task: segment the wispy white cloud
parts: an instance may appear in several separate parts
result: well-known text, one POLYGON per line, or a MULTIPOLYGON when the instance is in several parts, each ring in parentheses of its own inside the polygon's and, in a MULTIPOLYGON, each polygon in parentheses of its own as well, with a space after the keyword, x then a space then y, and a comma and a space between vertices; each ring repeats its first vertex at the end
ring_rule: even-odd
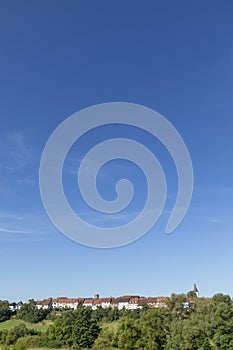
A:
POLYGON ((210 218, 207 220, 211 223, 218 224, 229 225, 233 225, 233 219, 229 218, 210 218))
POLYGON ((5 212, 0 212, 0 233, 4 234, 33 235, 46 235, 54 231, 51 226, 50 222, 48 222, 40 215, 19 214, 10 212, 9 213, 5 212))
POLYGON ((28 186, 33 185, 35 184, 35 179, 27 178, 22 178, 20 179, 16 179, 15 182, 20 185, 30 185, 28 186))
POLYGON ((25 140, 26 138, 23 132, 16 132, 11 134, 0 134, 0 194, 1 198, 0 209, 4 207, 4 202, 18 203, 23 201, 25 197, 22 193, 25 193, 25 187, 34 186, 36 181, 35 176, 35 172, 33 168, 35 161, 35 153, 32 147, 28 145, 25 140))
POLYGON ((0 221, 1 219, 5 219, 9 220, 7 219, 17 220, 21 220, 23 219, 22 216, 12 213, 0 212, 0 221))
POLYGON ((15 171, 20 169, 24 167, 31 159, 32 155, 32 151, 30 147, 26 143, 24 134, 20 131, 9 134, 0 135, 0 154, 1 166, 2 170, 9 171, 15 171))
POLYGON ((19 229, 18 230, 16 229, 1 227, 0 228, 0 232, 15 234, 44 234, 48 232, 37 230, 32 230, 34 229, 29 230, 19 229))

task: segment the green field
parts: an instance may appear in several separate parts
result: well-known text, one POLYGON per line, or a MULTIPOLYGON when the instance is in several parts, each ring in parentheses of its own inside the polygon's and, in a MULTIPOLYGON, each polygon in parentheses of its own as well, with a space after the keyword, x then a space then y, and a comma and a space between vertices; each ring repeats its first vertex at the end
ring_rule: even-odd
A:
POLYGON ((111 330, 116 331, 117 328, 119 323, 118 321, 113 321, 111 322, 104 322, 100 324, 100 327, 103 329, 107 328, 109 329, 113 329, 111 330))
POLYGON ((17 326, 21 324, 25 324, 27 328, 31 329, 35 329, 42 332, 45 332, 52 323, 51 321, 43 321, 39 323, 28 323, 21 320, 12 319, 1 323, 0 324, 0 330, 6 329, 8 330, 12 329, 17 326))

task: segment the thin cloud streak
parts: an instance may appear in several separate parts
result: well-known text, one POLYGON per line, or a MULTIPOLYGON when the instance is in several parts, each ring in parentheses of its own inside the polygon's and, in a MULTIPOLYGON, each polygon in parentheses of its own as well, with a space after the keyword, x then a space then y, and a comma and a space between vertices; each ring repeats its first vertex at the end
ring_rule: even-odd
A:
POLYGON ((1 135, 0 142, 0 153, 1 167, 3 171, 12 172, 20 170, 32 161, 32 148, 27 145, 25 141, 25 137, 21 131, 10 134, 1 135))
POLYGON ((0 232, 6 233, 17 234, 46 234, 46 232, 45 231, 33 230, 15 229, 0 227, 0 232))
POLYGON ((54 227, 50 223, 46 221, 44 217, 40 215, 26 215, 22 214, 22 215, 10 212, 9 213, 5 212, 0 212, 0 232, 7 234, 11 234, 40 235, 45 235, 54 232, 54 227))
POLYGON ((218 218, 210 218, 208 221, 208 222, 216 224, 231 225, 233 225, 233 221, 232 219, 218 218))

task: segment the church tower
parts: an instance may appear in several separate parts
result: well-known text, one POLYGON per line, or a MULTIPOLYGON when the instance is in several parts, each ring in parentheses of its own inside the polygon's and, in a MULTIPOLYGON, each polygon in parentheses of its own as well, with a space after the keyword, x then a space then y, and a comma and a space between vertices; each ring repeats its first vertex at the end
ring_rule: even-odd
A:
POLYGON ((197 297, 199 297, 199 291, 196 284, 194 282, 194 289, 193 290, 197 297))

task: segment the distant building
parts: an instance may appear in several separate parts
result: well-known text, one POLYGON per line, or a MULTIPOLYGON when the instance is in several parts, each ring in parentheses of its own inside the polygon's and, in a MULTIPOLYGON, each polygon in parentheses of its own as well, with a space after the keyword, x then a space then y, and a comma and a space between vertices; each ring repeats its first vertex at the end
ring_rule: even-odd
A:
POLYGON ((197 297, 199 297, 199 291, 196 284, 194 282, 194 289, 193 290, 197 297))
POLYGON ((78 305, 82 304, 84 300, 84 298, 71 298, 63 297, 59 297, 55 299, 52 299, 52 308, 55 309, 59 309, 59 308, 75 310, 77 309, 78 305))
POLYGON ((85 298, 83 304, 83 306, 87 307, 91 307, 92 309, 93 304, 93 300, 95 299, 91 298, 85 298))
MULTIPOLYGON (((93 298, 71 298, 65 297, 49 298, 37 301, 36 300, 36 305, 37 309, 50 310, 54 309, 58 311, 60 310, 58 309, 76 310, 80 304, 85 307, 89 307, 93 310, 100 308, 106 309, 107 308, 116 308, 120 310, 124 309, 129 310, 141 309, 145 305, 151 308, 154 307, 167 307, 166 301, 170 298, 166 297, 141 297, 137 295, 124 295, 116 298, 112 297, 100 298, 97 293, 93 298)), ((21 302, 17 303, 11 303, 9 306, 12 312, 17 311, 24 304, 21 302)), ((194 290, 197 291, 197 288, 194 290)))
POLYGON ((9 306, 10 310, 13 312, 17 311, 16 310, 16 303, 14 302, 12 303, 10 303, 9 306))
POLYGON ((138 305, 139 303, 140 297, 136 296, 138 297, 134 297, 130 298, 128 308, 130 309, 128 310, 133 310, 138 309, 138 305))
POLYGON ((125 297, 118 297, 114 299, 112 305, 113 307, 118 309, 121 310, 124 308, 128 309, 129 303, 130 298, 127 296, 123 296, 125 297))
POLYGON ((37 309, 50 310, 53 308, 52 303, 52 298, 47 298, 49 299, 45 299, 41 301, 36 301, 36 305, 37 309))
POLYGON ((100 307, 104 309, 109 308, 107 307, 111 307, 113 298, 111 297, 107 298, 103 298, 93 299, 92 306, 92 310, 95 310, 100 307))
POLYGON ((15 312, 20 309, 23 304, 22 301, 18 302, 19 303, 14 302, 9 304, 9 307, 12 312, 15 312))
POLYGON ((167 307, 167 303, 166 302, 170 299, 167 297, 161 296, 163 297, 157 297, 156 306, 157 307, 167 307))

